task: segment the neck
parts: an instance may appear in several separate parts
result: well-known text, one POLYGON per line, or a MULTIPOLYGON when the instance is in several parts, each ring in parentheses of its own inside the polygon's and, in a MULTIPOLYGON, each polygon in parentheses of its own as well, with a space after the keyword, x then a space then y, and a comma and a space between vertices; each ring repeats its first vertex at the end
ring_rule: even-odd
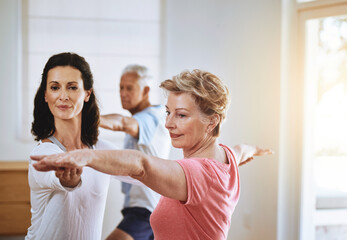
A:
POLYGON ((223 148, 219 146, 219 145, 215 137, 213 137, 201 143, 202 144, 197 145, 193 148, 189 149, 183 149, 184 158, 204 158, 213 159, 222 163, 228 163, 228 160, 225 152, 223 148))
POLYGON ((217 138, 215 138, 211 136, 208 136, 200 142, 195 145, 191 148, 187 149, 183 149, 183 152, 184 158, 194 158, 192 157, 199 158, 215 158, 215 151, 218 146, 216 139, 217 138))
POLYGON ((139 112, 140 112, 150 106, 152 105, 150 103, 147 97, 146 99, 145 99, 138 104, 135 108, 129 110, 129 112, 133 115, 139 112))
POLYGON ((86 146, 82 143, 81 138, 81 119, 73 119, 67 120, 55 119, 55 132, 53 135, 68 151, 78 149, 86 148, 86 146))

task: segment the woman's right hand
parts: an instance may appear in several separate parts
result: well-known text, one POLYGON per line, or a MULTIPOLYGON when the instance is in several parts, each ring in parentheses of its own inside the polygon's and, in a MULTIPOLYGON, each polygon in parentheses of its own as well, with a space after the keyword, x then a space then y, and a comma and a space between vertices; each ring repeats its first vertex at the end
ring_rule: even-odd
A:
POLYGON ((81 180, 82 168, 61 168, 55 171, 55 173, 56 177, 59 178, 60 182, 63 185, 61 186, 72 188, 76 187, 80 182, 81 180))

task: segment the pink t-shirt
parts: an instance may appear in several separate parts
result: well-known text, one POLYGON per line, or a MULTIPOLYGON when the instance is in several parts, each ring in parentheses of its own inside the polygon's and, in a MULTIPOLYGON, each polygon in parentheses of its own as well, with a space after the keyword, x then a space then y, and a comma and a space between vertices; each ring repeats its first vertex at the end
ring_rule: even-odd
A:
POLYGON ((212 159, 193 158, 189 159, 177 160, 183 169, 186 177, 188 190, 188 198, 185 203, 165 197, 161 197, 160 201, 151 216, 150 221, 154 234, 155 240, 200 239, 198 240, 208 239, 217 240, 222 239, 226 239, 230 225, 231 217, 239 198, 240 189, 238 169, 235 158, 231 150, 226 145, 219 144, 224 148, 230 164, 221 163, 212 159))

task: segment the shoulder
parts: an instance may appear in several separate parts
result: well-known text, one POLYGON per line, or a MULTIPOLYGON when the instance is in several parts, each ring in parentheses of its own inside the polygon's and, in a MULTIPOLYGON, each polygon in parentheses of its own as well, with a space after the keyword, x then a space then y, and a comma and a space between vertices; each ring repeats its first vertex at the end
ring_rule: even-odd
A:
POLYGON ((149 106, 149 111, 153 114, 159 117, 164 116, 165 116, 166 110, 164 106, 162 105, 154 105, 150 107, 149 106))
POLYGON ((151 116, 157 118, 162 117, 160 116, 165 115, 165 109, 163 105, 154 105, 147 108, 142 111, 135 114, 134 116, 135 118, 139 116, 144 116, 146 115, 151 116))
POLYGON ((179 163, 186 173, 189 172, 189 173, 194 175, 199 174, 206 174, 210 175, 211 165, 210 160, 202 158, 188 158, 190 159, 185 159, 177 160, 178 164, 179 163))
POLYGON ((133 117, 140 125, 143 124, 154 124, 154 126, 155 126, 164 121, 165 121, 165 108, 161 105, 153 105, 155 106, 151 106, 138 113, 136 113, 133 117))
POLYGON ((99 138, 97 142, 94 146, 94 149, 105 150, 116 150, 117 148, 116 146, 109 141, 102 139, 99 138))
MULTIPOLYGON (((201 177, 205 176, 212 177, 217 175, 221 175, 228 174, 230 166, 234 166, 234 163, 230 164, 227 164, 219 162, 217 160, 205 158, 189 158, 191 159, 187 159, 177 160, 177 161, 181 166, 184 169, 185 173, 194 176, 201 177)), ((230 162, 230 158, 228 156, 229 160, 230 162)))
POLYGON ((30 155, 49 155, 53 154, 62 153, 63 151, 56 145, 50 142, 41 142, 41 140, 35 148, 31 151, 30 155))
POLYGON ((238 165, 236 161, 235 154, 233 151, 233 149, 229 147, 228 146, 223 144, 219 144, 219 146, 221 146, 224 150, 226 154, 230 165, 236 165, 236 166, 238 165))

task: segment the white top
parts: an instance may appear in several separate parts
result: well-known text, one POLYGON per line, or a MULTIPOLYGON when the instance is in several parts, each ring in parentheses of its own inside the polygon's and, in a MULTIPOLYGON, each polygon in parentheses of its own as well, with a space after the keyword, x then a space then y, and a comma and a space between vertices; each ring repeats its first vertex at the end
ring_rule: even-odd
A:
MULTIPOLYGON (((32 165, 33 161, 29 159, 29 168, 28 176, 31 193, 31 210, 32 216, 31 221, 31 225, 28 229, 26 240, 33 239, 78 240, 77 239, 89 240, 101 239, 103 218, 110 178, 110 176, 94 170, 88 167, 84 167, 81 176, 81 182, 76 188, 67 188, 62 186, 54 171, 44 172, 40 172, 35 170, 32 165)), ((58 146, 52 143, 39 141, 39 145, 32 150, 31 155, 48 155, 64 152, 58 146)), ((100 139, 92 149, 115 149, 113 144, 100 139)), ((127 181, 131 177, 120 177, 122 181, 127 181)), ((128 181, 135 184, 136 180, 132 181, 128 181)))

